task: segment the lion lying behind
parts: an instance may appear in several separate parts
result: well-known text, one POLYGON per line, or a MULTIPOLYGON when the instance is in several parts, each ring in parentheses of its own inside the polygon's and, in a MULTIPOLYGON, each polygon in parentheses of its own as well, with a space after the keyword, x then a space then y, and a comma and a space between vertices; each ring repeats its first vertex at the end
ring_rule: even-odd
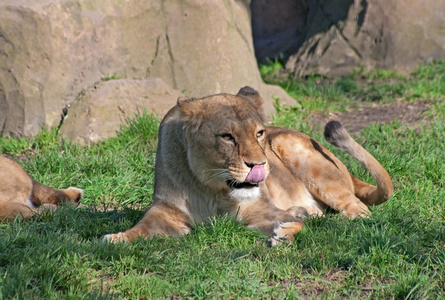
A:
POLYGON ((4 156, 0 156, 0 221, 13 221, 19 214, 26 218, 33 216, 34 213, 43 209, 54 210, 59 204, 71 201, 76 204, 79 204, 83 195, 83 190, 73 187, 62 190, 57 190, 39 183, 30 177, 24 169, 16 162, 4 156))
POLYGON ((339 122, 331 121, 326 125, 324 134, 328 141, 360 161, 375 179, 377 186, 370 185, 350 174, 344 164, 322 145, 301 132, 283 128, 264 126, 262 111, 263 100, 255 90, 245 86, 236 95, 220 94, 198 99, 179 99, 177 105, 168 112, 160 125, 155 170, 154 203, 140 222, 127 231, 105 236, 103 240, 113 242, 127 242, 140 236, 147 238, 158 235, 179 236, 189 233, 194 223, 206 221, 210 216, 227 213, 251 228, 255 228, 270 236, 272 245, 277 244, 282 240, 293 241, 295 234, 304 227, 302 218, 308 214, 321 215, 328 206, 350 218, 370 215, 367 205, 377 205, 383 203, 391 196, 393 188, 390 176, 377 160, 351 138, 339 122))

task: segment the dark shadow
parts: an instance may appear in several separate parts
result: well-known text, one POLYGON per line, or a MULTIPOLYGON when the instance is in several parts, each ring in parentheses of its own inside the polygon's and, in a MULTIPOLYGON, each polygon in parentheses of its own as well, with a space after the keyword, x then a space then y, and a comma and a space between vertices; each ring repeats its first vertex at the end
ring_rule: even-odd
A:
POLYGON ((358 15, 358 19, 357 22, 360 29, 363 25, 364 21, 364 19, 368 6, 367 2, 366 0, 362 0, 361 3, 362 9, 358 15))
MULTIPOLYGON (((350 6, 354 4, 354 0, 327 0, 323 1, 317 0, 282 0, 278 1, 252 0, 250 6, 252 17, 252 31, 256 57, 259 62, 281 59, 287 60, 292 55, 296 53, 305 41, 317 34, 323 32, 347 19, 350 6)), ((363 24, 366 11, 368 7, 367 0, 362 0, 360 4, 362 8, 357 21, 360 28, 363 24)))

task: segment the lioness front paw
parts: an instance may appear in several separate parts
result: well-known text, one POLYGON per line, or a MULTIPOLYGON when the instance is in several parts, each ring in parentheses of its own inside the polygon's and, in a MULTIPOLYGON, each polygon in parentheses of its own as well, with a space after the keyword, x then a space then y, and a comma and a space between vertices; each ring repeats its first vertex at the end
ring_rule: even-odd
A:
POLYGON ((119 233, 113 234, 108 234, 103 237, 102 242, 105 243, 113 243, 115 244, 128 241, 124 233, 120 232, 119 233))
POLYGON ((274 247, 280 245, 284 243, 290 243, 294 240, 290 241, 285 238, 279 238, 274 236, 268 239, 266 245, 269 247, 274 247))
POLYGON ((297 206, 293 206, 286 210, 286 212, 287 212, 293 216, 296 217, 303 219, 307 218, 309 215, 309 213, 307 209, 303 207, 297 206))
POLYGON ((304 227, 304 226, 303 222, 281 222, 274 228, 273 233, 274 233, 272 237, 268 240, 268 245, 272 247, 282 244, 283 242, 292 243, 294 240, 294 235, 304 227))

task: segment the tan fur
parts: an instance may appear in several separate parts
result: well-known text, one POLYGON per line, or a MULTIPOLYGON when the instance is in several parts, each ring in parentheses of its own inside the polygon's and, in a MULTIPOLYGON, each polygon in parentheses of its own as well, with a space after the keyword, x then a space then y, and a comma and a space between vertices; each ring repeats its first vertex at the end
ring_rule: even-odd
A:
POLYGON ((60 204, 67 202, 71 202, 79 204, 83 195, 83 190, 73 187, 61 190, 57 190, 39 183, 30 177, 24 169, 16 162, 4 156, 0 156, 0 221, 13 221, 19 215, 26 218, 33 216, 37 211, 46 210, 54 210, 60 204))
POLYGON ((178 99, 178 104, 167 113, 160 126, 155 171, 154 204, 136 226, 122 233, 105 235, 104 240, 113 242, 130 241, 138 236, 151 237, 156 235, 179 236, 189 233, 194 222, 202 222, 215 215, 224 214, 234 216, 248 227, 255 228, 270 236, 272 245, 285 241, 293 241, 295 233, 303 228, 302 218, 309 214, 322 215, 328 206, 351 218, 370 215, 367 205, 380 204, 388 199, 392 192, 391 179, 383 167, 363 148, 352 139, 338 122, 327 123, 325 134, 329 141, 355 157, 370 171, 377 183, 377 187, 363 182, 351 175, 343 163, 319 143, 303 133, 288 129, 264 126, 261 112, 263 101, 257 92, 251 88, 243 87, 237 95, 221 94, 199 99, 178 99))

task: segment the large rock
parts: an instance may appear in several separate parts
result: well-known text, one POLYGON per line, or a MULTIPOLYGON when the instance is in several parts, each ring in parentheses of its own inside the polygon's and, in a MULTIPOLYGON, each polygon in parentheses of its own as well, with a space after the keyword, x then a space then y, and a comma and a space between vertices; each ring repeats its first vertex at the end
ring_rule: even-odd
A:
POLYGON ((264 85, 259 74, 252 44, 248 2, 226 0, 220 1, 201 0, 169 1, 53 0, 30 1, 26 0, 5 0, 0 3, 0 130, 3 135, 33 135, 43 126, 58 126, 61 120, 62 111, 77 101, 78 95, 105 77, 126 78, 162 78, 169 86, 190 96, 198 97, 221 92, 236 93, 241 86, 250 85, 259 90, 268 103, 267 113, 273 112, 272 95, 277 94, 284 102, 292 100, 281 89, 264 85))
POLYGON ((266 53, 271 57, 279 56, 280 51, 286 54, 295 51, 288 61, 286 67, 301 76, 316 74, 332 77, 346 75, 360 67, 366 70, 377 68, 392 69, 404 74, 408 74, 419 65, 434 60, 445 58, 445 0, 414 0, 410 1, 398 0, 387 1, 383 0, 298 0, 294 1, 284 0, 278 3, 266 0, 252 0, 252 20, 267 17, 268 23, 276 24, 268 34, 253 22, 253 33, 260 32, 260 43, 255 39, 257 54, 266 53), (274 45, 282 45, 281 49, 275 49, 269 41, 274 40, 274 45), (275 12, 274 6, 281 6, 279 11, 275 12), (279 40, 282 35, 286 41, 279 40))
POLYGON ((161 118, 171 108, 176 105, 177 99, 183 94, 171 88, 161 79, 143 79, 139 80, 131 79, 126 79, 103 81, 86 90, 69 109, 69 114, 67 114, 63 122, 60 130, 63 135, 69 139, 83 143, 88 143, 100 141, 115 135, 123 121, 128 118, 132 119, 135 115, 144 111, 155 114, 161 118))

